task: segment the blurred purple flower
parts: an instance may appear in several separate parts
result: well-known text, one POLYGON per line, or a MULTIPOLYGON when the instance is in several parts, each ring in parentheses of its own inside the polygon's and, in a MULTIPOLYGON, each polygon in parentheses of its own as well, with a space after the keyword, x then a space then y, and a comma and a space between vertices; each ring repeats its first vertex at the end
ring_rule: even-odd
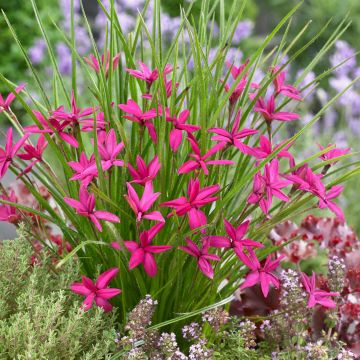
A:
POLYGON ((29 50, 29 55, 31 62, 35 65, 36 65, 42 62, 45 54, 46 46, 45 41, 41 38, 39 38, 35 40, 34 44, 29 50))
POLYGON ((337 65, 346 59, 350 58, 334 72, 345 75, 354 70, 356 66, 355 50, 345 41, 339 39, 335 44, 335 52, 330 57, 330 63, 332 67, 337 65))
POLYGON ((246 20, 239 22, 239 23, 235 31, 233 39, 233 44, 238 45, 244 38, 249 37, 252 33, 254 27, 254 23, 250 20, 246 20))
POLYGON ((72 64, 71 59, 71 52, 70 50, 65 43, 59 42, 61 43, 56 44, 56 51, 59 62, 58 61, 59 70, 62 74, 66 75, 70 75, 71 73, 71 68, 72 64))

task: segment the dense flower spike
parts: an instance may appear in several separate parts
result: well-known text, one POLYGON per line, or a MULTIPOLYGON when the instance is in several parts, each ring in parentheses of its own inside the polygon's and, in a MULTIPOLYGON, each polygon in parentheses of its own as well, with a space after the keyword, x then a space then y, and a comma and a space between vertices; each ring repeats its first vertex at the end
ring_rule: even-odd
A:
POLYGON ((79 196, 80 201, 67 197, 64 198, 64 201, 70 206, 75 209, 78 214, 89 218, 100 232, 102 231, 102 226, 99 220, 103 220, 111 222, 118 222, 121 220, 117 216, 111 213, 104 211, 99 210, 95 210, 95 198, 94 194, 89 194, 85 187, 80 187, 79 196))
POLYGON ((211 261, 221 261, 220 257, 215 254, 211 254, 208 252, 210 245, 210 241, 207 239, 203 239, 201 248, 198 247, 193 241, 186 237, 187 246, 180 246, 179 248, 197 259, 197 263, 199 268, 205 276, 213 280, 214 274, 214 270, 210 262, 211 261))
POLYGON ((220 150, 223 146, 221 143, 216 145, 209 150, 206 154, 202 155, 201 154, 199 146, 195 138, 191 137, 187 137, 191 145, 193 152, 189 156, 195 160, 190 160, 186 162, 178 168, 178 173, 181 174, 188 173, 198 169, 202 169, 207 176, 209 173, 207 166, 210 165, 231 165, 235 163, 230 160, 206 160, 220 150))
POLYGON ((310 279, 305 273, 301 273, 301 278, 304 286, 309 296, 308 304, 308 308, 312 308, 317 304, 321 305, 326 308, 336 308, 336 303, 330 298, 335 296, 339 296, 340 294, 336 292, 328 292, 316 288, 316 276, 314 271, 310 279))
POLYGON ((283 70, 279 72, 280 68, 280 66, 274 66, 271 70, 272 74, 274 74, 278 73, 275 77, 273 81, 273 82, 275 89, 275 96, 280 94, 298 101, 302 100, 299 90, 295 87, 291 85, 285 84, 286 72, 283 70))
POLYGON ((41 112, 33 110, 33 112, 36 117, 41 124, 42 128, 40 128, 36 125, 31 125, 24 127, 25 132, 31 134, 41 133, 45 133, 52 134, 57 133, 61 139, 70 145, 76 148, 79 146, 78 142, 73 135, 68 133, 65 129, 70 125, 70 121, 63 121, 61 122, 52 116, 47 120, 45 118, 41 112))
POLYGON ((211 138, 211 140, 220 142, 224 146, 228 144, 232 145, 238 148, 242 152, 246 154, 252 154, 252 149, 247 145, 239 140, 252 135, 259 133, 257 130, 251 129, 246 128, 239 131, 240 122, 241 116, 241 112, 239 111, 236 117, 232 127, 231 132, 226 131, 225 129, 219 128, 212 128, 208 129, 208 132, 217 134, 211 138))
POLYGON ((246 277, 244 282, 240 288, 242 289, 253 286, 258 283, 260 283, 263 295, 267 298, 271 283, 275 288, 279 288, 280 283, 274 272, 279 265, 280 261, 286 256, 282 255, 275 260, 272 260, 272 254, 268 255, 265 262, 262 267, 254 251, 250 248, 248 248, 248 254, 250 255, 246 255, 240 251, 239 256, 246 266, 251 270, 246 277))
POLYGON ((173 123, 174 127, 171 131, 169 139, 171 149, 175 152, 177 151, 182 141, 183 137, 183 131, 189 134, 198 131, 202 127, 194 125, 186 124, 187 119, 190 114, 190 110, 185 110, 180 113, 178 117, 171 116, 170 109, 167 107, 165 111, 166 115, 166 121, 173 123))
POLYGON ((257 173, 254 178, 253 186, 253 190, 248 199, 248 203, 253 204, 259 203, 261 210, 267 215, 269 214, 269 210, 272 204, 273 195, 274 196, 285 202, 289 201, 289 197, 279 190, 291 184, 291 182, 287 180, 283 180, 279 178, 279 164, 277 159, 273 159, 270 163, 265 165, 264 170, 264 175, 257 173))
POLYGON ((6 134, 6 141, 5 148, 0 148, 0 179, 2 179, 11 164, 12 164, 15 157, 28 138, 29 136, 28 134, 24 135, 19 141, 14 144, 13 141, 13 132, 12 128, 9 128, 6 134))
POLYGON ((115 278, 119 271, 119 268, 111 268, 100 275, 95 283, 89 278, 85 276, 82 277, 82 282, 78 283, 73 283, 70 287, 71 291, 77 294, 81 295, 85 297, 85 299, 83 303, 85 311, 88 311, 92 306, 94 301, 97 306, 103 308, 104 312, 108 312, 112 310, 112 306, 108 300, 120 294, 122 290, 115 288, 107 288, 112 279, 115 278))
POLYGON ((123 116, 128 120, 139 123, 141 126, 145 126, 148 130, 150 136, 155 143, 157 142, 157 136, 156 132, 155 127, 151 120, 157 117, 157 109, 152 109, 144 113, 142 111, 138 104, 134 101, 130 99, 126 104, 119 104, 119 108, 123 111, 132 115, 133 116, 123 116))
POLYGON ((263 248, 264 245, 251 239, 244 237, 248 230, 250 224, 249 220, 243 222, 236 228, 226 219, 224 219, 224 225, 226 232, 229 236, 208 236, 207 238, 209 239, 211 247, 233 249, 236 254, 243 251, 244 248, 251 247, 263 248))
MULTIPOLYGON (((106 57, 103 53, 101 56, 101 66, 96 58, 92 53, 88 58, 86 57, 83 58, 86 63, 98 73, 100 72, 101 68, 105 66, 105 76, 107 79, 110 66, 110 51, 108 50, 106 54, 106 57)), ((118 66, 120 59, 120 54, 116 54, 112 59, 112 67, 114 71, 118 66)))
POLYGON ((19 177, 24 174, 30 172, 35 164, 42 161, 42 155, 48 144, 44 136, 42 134, 38 139, 38 141, 36 147, 35 147, 31 145, 24 145, 24 149, 27 153, 21 153, 17 155, 17 156, 23 160, 30 160, 34 159, 23 171, 19 176, 19 177))
POLYGON ((98 139, 98 145, 97 143, 99 153, 101 158, 101 163, 103 171, 107 171, 113 166, 124 166, 124 161, 116 159, 118 155, 124 148, 123 142, 117 143, 116 135, 114 129, 111 129, 108 134, 104 133, 99 134, 98 139))
POLYGON ((144 269, 150 277, 154 277, 157 273, 157 267, 154 256, 153 254, 160 253, 170 250, 173 247, 165 245, 151 245, 153 239, 157 234, 164 227, 165 223, 160 223, 147 230, 141 232, 140 237, 140 243, 133 241, 124 241, 124 245, 131 252, 131 257, 129 263, 129 269, 131 270, 141 264, 143 264, 144 269))
POLYGON ((98 172, 94 155, 91 155, 89 159, 87 158, 85 153, 83 151, 80 156, 79 162, 72 161, 67 163, 76 173, 69 180, 75 181, 80 180, 82 186, 87 187, 94 178, 98 176, 98 172))
MULTIPOLYGON (((207 221, 206 215, 199 208, 215 201, 219 198, 211 195, 215 194, 220 189, 220 185, 212 185, 201 189, 199 179, 190 179, 187 192, 188 194, 188 198, 184 197, 179 198, 174 200, 162 203, 160 206, 165 206, 170 207, 175 209, 177 215, 180 216, 188 215, 189 224, 191 229, 195 229, 200 227, 206 225, 207 221)), ((173 215, 171 212, 168 216, 169 217, 173 215)), ((202 229, 202 232, 205 232, 205 229, 202 229)))
MULTIPOLYGON (((4 101, 4 99, 0 93, 0 113, 5 111, 9 111, 11 103, 12 103, 15 98, 15 95, 12 93, 8 94, 8 95, 4 101)), ((22 84, 17 87, 16 86, 15 92, 18 93, 19 93, 24 89, 25 85, 26 84, 22 84)))
MULTIPOLYGON (((17 209, 13 206, 6 204, 1 204, 0 202, 0 221, 7 222, 15 224, 21 219, 21 216, 17 209)), ((3 200, 10 202, 17 203, 17 198, 13 189, 7 194, 2 194, 0 195, 0 199, 3 200)))
POLYGON ((290 121, 297 120, 301 117, 298 114, 290 112, 277 112, 276 109, 275 103, 275 99, 273 95, 271 95, 268 100, 267 102, 261 97, 260 96, 254 108, 254 111, 262 114, 264 118, 267 122, 272 122, 273 120, 284 121, 290 121))
MULTIPOLYGON (((139 61, 138 63, 139 63, 140 70, 128 69, 125 70, 131 75, 146 82, 149 90, 152 84, 157 80, 159 76, 159 72, 158 69, 151 70, 143 63, 139 61)), ((163 73, 164 77, 168 74, 173 70, 171 66, 172 65, 167 64, 164 69, 163 73)))
POLYGON ((63 107, 61 107, 53 111, 52 112, 53 117, 60 120, 64 120, 69 122, 73 125, 78 124, 80 120, 93 120, 93 118, 88 118, 88 116, 94 113, 94 109, 90 107, 85 109, 78 108, 75 97, 74 91, 72 91, 71 98, 71 112, 69 113, 63 111, 63 107))
POLYGON ((164 218, 159 211, 148 212, 148 211, 160 195, 160 192, 154 193, 153 190, 153 186, 151 182, 146 182, 141 200, 139 198, 136 192, 130 183, 127 183, 128 195, 125 195, 125 198, 136 215, 136 220, 141 221, 142 219, 146 219, 156 221, 165 222, 164 218))
POLYGON ((159 160, 157 155, 150 161, 147 166, 145 162, 141 156, 138 154, 136 160, 137 168, 136 170, 131 164, 128 164, 128 168, 129 172, 133 179, 131 182, 136 183, 144 186, 148 182, 153 181, 158 173, 161 167, 159 160))

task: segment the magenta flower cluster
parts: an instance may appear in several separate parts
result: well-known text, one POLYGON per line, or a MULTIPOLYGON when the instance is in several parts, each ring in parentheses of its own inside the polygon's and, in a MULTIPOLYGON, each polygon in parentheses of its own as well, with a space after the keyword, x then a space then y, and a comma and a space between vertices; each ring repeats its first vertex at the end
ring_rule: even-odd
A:
MULTIPOLYGON (((248 84, 247 62, 237 67, 227 62, 231 76, 238 84, 229 97, 229 122, 227 127, 213 127, 206 130, 215 144, 208 148, 202 146, 203 136, 197 136, 201 126, 191 124, 192 115, 189 109, 173 109, 160 106, 151 108, 151 90, 156 81, 163 81, 167 97, 177 90, 178 84, 166 78, 175 69, 167 64, 162 71, 149 69, 144 63, 139 62, 139 69, 126 69, 128 74, 144 85, 146 90, 142 97, 147 106, 142 106, 132 99, 118 106, 126 120, 133 122, 140 139, 148 133, 148 138, 154 145, 159 142, 158 128, 162 126, 161 119, 172 126, 167 141, 170 149, 175 154, 188 143, 191 149, 187 160, 177 168, 178 175, 191 174, 186 191, 182 196, 156 204, 161 193, 156 191, 154 183, 162 167, 158 154, 147 164, 139 153, 136 157, 136 164, 128 162, 123 154, 127 151, 126 139, 119 139, 118 133, 112 128, 104 113, 97 108, 90 107, 83 109, 78 106, 73 92, 71 96, 71 108, 68 112, 63 105, 45 115, 38 111, 33 111, 37 124, 25 127, 25 135, 14 144, 12 130, 8 130, 4 149, 0 148, 0 179, 10 167, 18 168, 17 157, 30 163, 20 171, 18 177, 26 176, 34 167, 44 162, 43 153, 47 146, 49 137, 74 151, 80 147, 79 132, 96 134, 92 141, 98 152, 99 162, 95 153, 88 155, 84 152, 79 153, 77 160, 67 162, 73 173, 69 181, 80 183, 78 197, 65 196, 64 200, 69 207, 67 211, 75 211, 79 216, 87 218, 96 231, 103 231, 106 222, 119 223, 119 215, 98 208, 96 194, 92 188, 95 179, 101 175, 108 176, 115 167, 122 167, 130 177, 126 183, 127 193, 123 194, 133 214, 139 238, 111 244, 115 251, 129 251, 129 271, 141 265, 151 278, 157 275, 157 257, 173 248, 162 239, 159 245, 153 241, 172 218, 185 218, 193 234, 200 235, 201 240, 197 242, 188 237, 178 249, 194 258, 200 271, 210 279, 216 278, 215 263, 220 262, 225 252, 232 251, 239 261, 249 269, 241 288, 260 284, 263 295, 267 297, 271 285, 277 288, 281 285, 275 272, 283 256, 276 257, 269 255, 262 259, 257 256, 255 249, 264 248, 263 244, 247 237, 251 220, 229 222, 224 218, 225 236, 208 233, 210 210, 222 196, 220 184, 204 186, 201 180, 210 176, 213 167, 223 166, 227 169, 234 165, 234 160, 223 158, 231 147, 245 156, 252 157, 257 165, 269 156, 273 158, 254 176, 252 190, 247 198, 246 209, 252 206, 261 209, 266 218, 270 218, 275 197, 282 202, 289 202, 294 192, 310 193, 317 198, 319 208, 329 208, 340 220, 344 218, 342 211, 334 201, 344 189, 339 184, 328 189, 323 182, 324 173, 315 173, 308 164, 297 166, 291 151, 292 142, 285 142, 275 145, 272 138, 272 125, 274 121, 290 122, 301 118, 297 113, 278 110, 277 101, 280 95, 295 101, 302 101, 300 92, 293 86, 286 84, 286 73, 278 66, 269 70, 273 78, 273 92, 268 96, 257 93, 261 85, 253 83, 248 84), (259 133, 259 129, 243 127, 241 112, 235 106, 240 98, 245 95, 255 102, 253 112, 256 119, 265 122, 268 135, 260 134, 258 146, 250 146, 249 142, 259 133), (288 168, 287 174, 280 171, 282 158, 287 159, 288 168), (40 134, 36 145, 31 144, 29 138, 31 134, 40 134), (251 92, 244 95, 247 84, 251 92), (156 222, 148 227, 148 222, 156 222), (215 249, 223 249, 215 254, 215 249)), ((74 283, 71 287, 72 291, 85 297, 85 309, 89 309, 93 302, 109 312, 112 307, 108 300, 120 293, 119 289, 108 288, 109 283, 118 274, 118 269, 114 268, 102 273, 96 282, 84 276, 81 283, 74 283)), ((315 288, 315 275, 310 279, 303 275, 304 285, 310 297, 309 307, 317 303, 327 307, 333 307, 333 301, 328 299, 335 293, 325 293, 315 288)), ((96 73, 103 71, 107 78, 111 65, 114 69, 119 65, 120 55, 115 55, 112 60, 108 52, 100 62, 92 55, 84 60, 96 73)), ((321 159, 328 163, 346 153, 350 149, 333 149, 322 154, 321 159)), ((12 205, 5 204, 0 206, 1 219, 15 217, 12 205)), ((11 94, 4 100, 0 96, 0 111, 10 111, 9 107, 16 95, 11 94)), ((229 92, 233 88, 228 84, 224 84, 225 91, 229 92)), ((20 86, 14 90, 18 94, 24 87, 20 86)))

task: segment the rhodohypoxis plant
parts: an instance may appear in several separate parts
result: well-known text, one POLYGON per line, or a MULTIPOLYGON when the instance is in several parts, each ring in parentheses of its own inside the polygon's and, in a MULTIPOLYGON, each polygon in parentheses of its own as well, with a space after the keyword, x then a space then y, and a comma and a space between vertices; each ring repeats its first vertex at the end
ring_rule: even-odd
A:
MULTIPOLYGON (((54 62, 54 93, 46 92, 32 67, 39 91, 37 100, 21 92, 1 74, 0 77, 24 108, 31 123, 24 126, 8 106, 2 110, 18 132, 15 146, 10 129, 0 155, 1 177, 10 171, 15 173, 34 198, 38 206, 29 206, 3 186, 0 201, 1 220, 25 223, 29 233, 47 245, 50 229, 56 228, 71 251, 56 252, 58 267, 75 255, 81 263, 85 281, 76 287, 77 293, 86 297, 86 306, 94 303, 109 311, 110 303, 118 307, 123 321, 127 314, 147 293, 157 297, 159 306, 154 316, 155 325, 169 319, 166 325, 176 327, 176 314, 187 313, 191 316, 223 299, 230 301, 234 290, 260 283, 265 297, 270 288, 280 286, 277 273, 281 257, 268 238, 269 231, 280 222, 316 208, 327 208, 342 216, 335 199, 343 189, 339 183, 357 174, 360 168, 344 169, 341 175, 324 167, 351 155, 314 147, 312 157, 300 160, 292 150, 300 135, 322 115, 322 108, 306 126, 289 138, 285 130, 288 121, 296 122, 301 116, 296 107, 300 100, 306 101, 299 86, 285 83, 286 65, 278 65, 281 54, 275 52, 273 57, 262 57, 269 43, 296 10, 291 11, 248 60, 238 59, 226 66, 228 45, 240 18, 239 1, 235 0, 227 19, 223 19, 215 58, 208 60, 208 44, 213 44, 207 28, 218 2, 210 9, 206 0, 202 2, 202 20, 195 26, 191 25, 185 12, 176 38, 169 48, 164 49, 161 39, 161 19, 157 18, 160 1, 154 0, 154 38, 140 16, 133 36, 125 37, 115 9, 104 10, 109 20, 106 47, 100 50, 95 47, 85 61, 77 51, 75 39, 63 34, 71 50, 73 67, 71 88, 63 81, 54 62), (115 268, 120 270, 112 281, 117 290, 109 290, 107 281, 91 282, 99 270, 106 273, 115 268), (260 83, 253 82, 254 73, 260 65, 267 71, 260 83), (79 67, 84 75, 85 88, 78 86, 79 67), (187 65, 190 59, 195 63, 192 71, 187 65)), ((338 29, 330 43, 335 42, 340 33, 338 29)), ((319 61, 318 57, 309 66, 307 72, 319 61)), ((329 43, 319 53, 324 55, 329 43)), ((31 0, 37 15, 36 1, 31 0)), ((42 29, 41 17, 37 17, 42 29)), ((341 93, 327 105, 331 105, 341 93)), ((51 44, 47 42, 51 54, 51 44)))

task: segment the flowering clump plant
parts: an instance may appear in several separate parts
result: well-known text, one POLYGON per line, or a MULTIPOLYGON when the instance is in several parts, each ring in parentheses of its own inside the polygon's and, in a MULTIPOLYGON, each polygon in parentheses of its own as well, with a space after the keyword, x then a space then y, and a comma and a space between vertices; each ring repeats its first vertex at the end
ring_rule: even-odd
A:
MULTIPOLYGON (((63 251, 54 251, 56 267, 60 267, 72 257, 77 257, 83 273, 82 281, 69 284, 71 291, 85 297, 85 311, 95 305, 109 311, 115 306, 124 324, 127 312, 149 293, 160 301, 153 317, 154 326, 168 326, 177 330, 177 314, 184 313, 189 317, 208 309, 231 301, 235 290, 261 285, 262 296, 266 298, 272 288, 282 288, 278 270, 284 257, 279 251, 283 245, 274 245, 268 238, 269 231, 281 222, 317 208, 330 210, 342 221, 344 216, 336 200, 343 188, 339 183, 357 174, 360 166, 339 174, 331 166, 352 154, 331 146, 319 149, 314 145, 314 155, 302 160, 290 148, 341 94, 334 98, 299 131, 288 138, 283 130, 288 122, 295 122, 302 117, 296 108, 300 101, 306 101, 302 88, 286 82, 286 64, 280 61, 287 52, 297 56, 296 39, 286 48, 270 52, 267 46, 296 9, 290 12, 247 60, 227 61, 227 50, 242 13, 237 11, 240 1, 234 1, 229 17, 222 18, 217 55, 208 62, 208 46, 213 40, 208 31, 216 6, 210 7, 208 1, 202 2, 202 18, 197 25, 187 20, 191 7, 183 13, 183 19, 172 45, 164 50, 161 37, 160 1, 155 0, 153 10, 153 37, 140 14, 136 28, 129 38, 125 38, 115 7, 103 8, 108 20, 108 36, 101 52, 94 44, 93 54, 84 58, 77 52, 74 31, 70 38, 63 34, 72 54, 72 83, 69 89, 60 74, 40 18, 38 18, 53 64, 54 87, 52 95, 45 90, 30 63, 38 89, 36 99, 29 87, 16 87, 1 74, 1 79, 11 91, 1 110, 12 123, 0 152, 1 179, 11 170, 35 200, 36 206, 29 206, 2 184, 0 219, 16 224, 23 221, 37 245, 54 249, 54 233, 62 238, 56 243, 63 251), (10 108, 14 95, 23 106, 32 125, 26 125, 10 108), (86 78, 87 88, 76 87, 79 73, 86 78), (259 66, 267 70, 263 79, 256 79, 255 74, 259 66), (13 141, 13 128, 17 130, 19 140, 13 141), (101 275, 93 282, 100 268, 101 275), (187 66, 193 60, 193 70, 187 66)), ((324 293, 314 285, 314 278, 301 277, 309 295, 309 305, 331 305, 335 292, 324 293)), ((305 72, 311 70, 320 59, 316 57, 305 72)), ((330 46, 327 42, 319 53, 324 54, 330 46)), ((340 29, 329 42, 334 43, 340 34, 340 29)), ((37 16, 36 1, 31 0, 37 16)), ((90 40, 94 38, 88 24, 90 40)))

